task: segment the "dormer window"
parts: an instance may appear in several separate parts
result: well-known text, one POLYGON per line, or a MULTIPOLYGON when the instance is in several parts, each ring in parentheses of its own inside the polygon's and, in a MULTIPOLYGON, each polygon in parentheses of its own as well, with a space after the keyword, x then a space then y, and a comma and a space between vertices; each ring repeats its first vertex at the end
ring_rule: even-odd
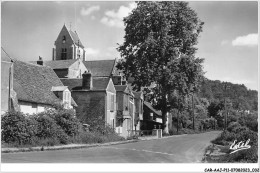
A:
POLYGON ((66 37, 64 36, 63 35, 62 43, 65 43, 66 41, 66 37))
POLYGON ((63 101, 64 107, 65 109, 69 109, 71 106, 71 93, 70 92, 65 90, 63 93, 63 101))
POLYGON ((80 58, 80 49, 78 49, 77 53, 77 57, 80 58))

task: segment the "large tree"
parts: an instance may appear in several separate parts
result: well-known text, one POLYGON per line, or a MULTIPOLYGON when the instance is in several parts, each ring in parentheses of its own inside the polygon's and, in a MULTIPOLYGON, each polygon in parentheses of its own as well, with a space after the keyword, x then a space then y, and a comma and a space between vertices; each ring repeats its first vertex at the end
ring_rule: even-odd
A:
MULTIPOLYGON (((197 81, 202 77, 202 64, 203 60, 194 56, 196 50, 195 46, 199 35, 202 30, 203 22, 200 21, 195 12, 189 7, 187 2, 174 1, 151 2, 143 1, 141 2, 137 2, 137 6, 130 15, 124 18, 125 28, 125 42, 117 48, 121 54, 122 58, 117 67, 124 72, 126 78, 132 77, 134 80, 132 84, 135 89, 139 90, 143 87, 149 87, 151 98, 155 107, 162 111, 162 116, 164 127, 166 122, 166 114, 173 106, 179 104, 173 104, 172 101, 177 99, 170 97, 173 95, 183 96, 194 90, 197 86, 197 81)), ((182 102, 181 98, 178 102, 182 102)))

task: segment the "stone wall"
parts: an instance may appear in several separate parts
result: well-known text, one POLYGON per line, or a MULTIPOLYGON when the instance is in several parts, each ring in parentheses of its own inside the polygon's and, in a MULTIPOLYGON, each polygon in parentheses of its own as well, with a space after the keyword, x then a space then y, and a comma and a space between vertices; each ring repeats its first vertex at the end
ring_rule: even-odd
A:
POLYGON ((105 91, 96 92, 78 91, 73 91, 72 94, 73 99, 74 99, 78 106, 76 109, 77 117, 80 119, 82 123, 86 123, 87 124, 92 122, 88 122, 93 118, 99 118, 105 120, 106 115, 106 111, 105 106, 106 106, 105 101, 105 91))

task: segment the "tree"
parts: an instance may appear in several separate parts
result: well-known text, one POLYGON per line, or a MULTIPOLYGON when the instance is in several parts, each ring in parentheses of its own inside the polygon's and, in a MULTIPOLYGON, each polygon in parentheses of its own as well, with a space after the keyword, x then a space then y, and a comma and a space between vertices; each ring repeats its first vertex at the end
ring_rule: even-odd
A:
POLYGON ((195 46, 199 35, 202 30, 203 22, 200 21, 195 12, 189 7, 187 2, 175 2, 171 1, 153 2, 142 1, 137 3, 137 8, 133 9, 132 13, 124 19, 125 26, 125 40, 123 44, 118 46, 118 50, 121 54, 122 58, 119 62, 117 66, 118 69, 123 71, 127 79, 130 77, 134 78, 133 85, 135 90, 139 90, 143 87, 149 87, 152 94, 153 105, 162 111, 162 117, 164 128, 166 123, 166 114, 172 107, 170 103, 171 101, 171 95, 175 90, 181 96, 195 89, 197 85, 196 83, 202 74, 202 68, 201 64, 203 60, 194 56, 196 50, 195 46))

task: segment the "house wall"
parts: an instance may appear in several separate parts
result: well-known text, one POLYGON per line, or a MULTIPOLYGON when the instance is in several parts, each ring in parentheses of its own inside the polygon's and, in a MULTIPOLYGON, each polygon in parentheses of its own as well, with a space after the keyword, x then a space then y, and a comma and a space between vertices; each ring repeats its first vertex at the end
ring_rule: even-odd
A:
MULTIPOLYGON (((119 135, 124 137, 128 137, 130 133, 129 134, 129 130, 134 130, 134 124, 135 108, 134 104, 130 103, 130 95, 124 92, 120 91, 115 94, 117 94, 118 110, 128 112, 131 118, 129 118, 117 119, 117 128, 121 128, 121 132, 119 135)), ((139 126, 137 126, 136 130, 139 130, 139 126)))
MULTIPOLYGON (((9 85, 9 70, 11 66, 12 63, 10 62, 5 61, 1 61, 1 114, 2 114, 8 111, 8 101, 9 85)), ((9 88, 13 89, 13 73, 11 70, 11 74, 10 78, 11 82, 11 87, 9 88)))
POLYGON ((162 123, 156 122, 156 118, 158 118, 157 120, 161 119, 152 111, 146 106, 144 104, 143 110, 144 108, 143 116, 143 120, 140 121, 140 129, 143 130, 151 130, 155 128, 157 129, 162 128, 162 123), (153 117, 150 116, 150 113, 153 113, 153 117))
POLYGON ((107 92, 106 99, 106 104, 107 110, 106 108, 107 112, 106 117, 106 122, 110 125, 112 126, 110 127, 116 128, 116 111, 117 113, 116 106, 116 94, 111 92, 107 92), (114 104, 113 108, 111 108, 112 100, 111 102, 111 97, 114 97, 114 104))
POLYGON ((83 62, 79 60, 77 61, 70 66, 69 68, 67 77, 70 78, 82 78, 82 74, 86 71, 87 71, 87 69, 83 63, 83 62))
POLYGON ((117 110, 123 111, 124 105, 123 107, 124 103, 123 98, 124 100, 123 92, 116 92, 117 102, 117 110))
POLYGON ((74 58, 72 59, 77 59, 78 58, 82 60, 83 62, 85 59, 85 49, 84 49, 80 47, 76 44, 76 46, 74 43, 73 47, 74 51, 74 58))
POLYGON ((29 102, 24 101, 20 101, 19 99, 18 103, 20 107, 21 112, 25 113, 26 114, 30 114, 30 115, 42 112, 47 108, 53 108, 49 105, 42 104, 29 102))
POLYGON ((68 69, 53 69, 56 74, 59 78, 67 78, 68 73, 68 69))
POLYGON ((104 120, 105 120, 106 114, 106 92, 104 91, 90 91, 92 92, 84 91, 72 91, 72 96, 75 102, 77 103, 78 107, 76 107, 76 113, 77 117, 81 120, 82 123, 86 123, 87 124, 92 122, 88 122, 93 118, 97 118, 98 117, 104 120))
POLYGON ((108 85, 106 89, 106 102, 107 110, 106 108, 107 112, 106 117, 107 123, 113 127, 114 129, 116 126, 116 112, 117 114, 116 105, 116 91, 114 85, 112 81, 112 79, 110 79, 108 85), (113 104, 113 105, 111 109, 111 104, 113 104), (112 96, 113 98, 113 99, 111 98, 112 96), (112 102, 113 100, 113 103, 112 102))
POLYGON ((68 31, 64 26, 58 36, 57 40, 55 41, 56 51, 55 50, 56 54, 56 59, 54 60, 61 60, 61 58, 62 48, 66 48, 67 50, 67 58, 65 59, 73 59, 73 53, 74 55, 73 50, 74 52, 72 45, 74 44, 72 39, 71 39, 70 35, 68 31), (66 42, 64 43, 62 42, 63 38, 64 35, 66 38, 66 42))

